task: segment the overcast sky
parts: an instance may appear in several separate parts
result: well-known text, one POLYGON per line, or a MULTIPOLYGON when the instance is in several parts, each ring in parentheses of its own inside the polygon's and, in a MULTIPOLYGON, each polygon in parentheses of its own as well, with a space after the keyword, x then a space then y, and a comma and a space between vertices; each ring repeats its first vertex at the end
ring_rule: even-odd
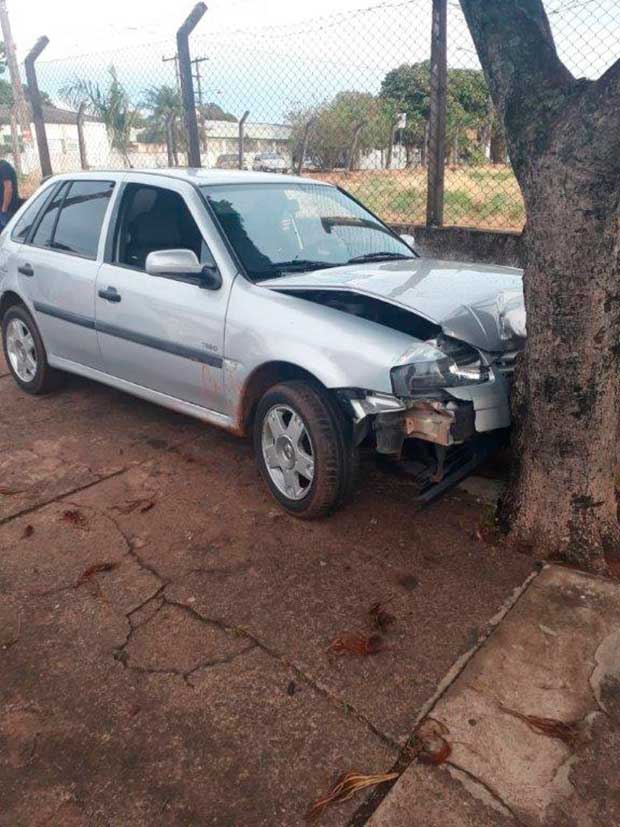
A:
MULTIPOLYGON (((163 2, 159 0, 106 0, 95 2, 84 0, 7 0, 15 38, 21 58, 42 33, 50 37, 50 45, 46 51, 46 59, 76 55, 95 50, 99 51, 167 39, 179 27, 184 14, 191 10, 193 2, 163 2)), ((207 13, 196 30, 197 35, 228 28, 260 26, 295 22, 333 13, 376 4, 369 0, 313 0, 311 5, 290 0, 209 0, 207 13)))
MULTIPOLYGON (((429 57, 431 0, 313 0, 312 5, 293 0, 207 0, 208 10, 191 39, 192 53, 210 58, 202 67, 204 100, 214 101, 239 117, 247 107, 251 112, 250 120, 281 121, 290 110, 322 102, 344 88, 376 93, 386 72, 402 63, 423 60, 429 57)), ((109 65, 113 64, 133 100, 138 103, 149 86, 175 83, 173 65, 161 63, 163 57, 175 52, 174 33, 193 5, 192 0, 178 2, 155 0, 7 0, 20 59, 42 33, 51 39, 39 63, 39 85, 59 102, 59 89, 74 77, 89 78, 105 84, 109 65)), ((598 76, 620 53, 620 0, 545 0, 560 54, 576 76, 598 76)), ((477 58, 457 1, 449 0, 449 65, 478 68, 477 58)))

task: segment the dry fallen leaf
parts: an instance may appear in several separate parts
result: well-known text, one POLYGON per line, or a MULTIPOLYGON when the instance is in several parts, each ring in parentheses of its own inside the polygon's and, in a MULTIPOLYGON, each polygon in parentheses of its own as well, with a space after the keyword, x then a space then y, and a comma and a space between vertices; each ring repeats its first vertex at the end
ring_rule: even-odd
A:
POLYGON ((83 527, 87 525, 87 521, 84 515, 77 509, 68 509, 63 512, 62 516, 62 520, 68 523, 77 527, 83 527))
POLYGON ((95 574, 110 571, 119 566, 119 562, 105 562, 93 564, 82 573, 76 582, 74 587, 76 588, 84 583, 95 574))
POLYGON ((139 499, 130 500, 122 505, 116 505, 111 508, 122 514, 128 514, 137 509, 144 513, 154 507, 155 503, 152 499, 146 498, 137 498, 139 499))
POLYGON ((369 615, 372 623, 380 632, 385 632, 388 626, 392 625, 395 621, 395 617, 384 609, 381 602, 376 602, 369 608, 369 615))
POLYGON ((333 804, 346 801, 356 793, 369 787, 395 780, 400 774, 396 772, 365 775, 350 771, 341 776, 327 795, 317 800, 306 813, 306 820, 315 822, 323 813, 325 809, 333 804))
POLYGON ((449 757, 451 753, 451 747, 445 736, 449 734, 448 728, 441 722, 433 718, 427 717, 418 727, 415 732, 415 752, 420 762, 435 765, 439 765, 445 762, 449 757))
POLYGON ((347 653, 363 656, 375 654, 381 651, 383 647, 383 639, 378 635, 372 635, 368 637, 350 635, 352 636, 340 636, 334 639, 327 650, 339 655, 347 653))

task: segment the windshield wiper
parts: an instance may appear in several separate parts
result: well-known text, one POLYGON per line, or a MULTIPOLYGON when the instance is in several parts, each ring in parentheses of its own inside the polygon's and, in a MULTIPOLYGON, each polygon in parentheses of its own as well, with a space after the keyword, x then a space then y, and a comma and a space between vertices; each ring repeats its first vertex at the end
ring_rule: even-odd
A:
POLYGON ((405 260, 414 259, 415 257, 404 254, 391 252, 377 252, 369 253, 353 257, 347 263, 349 264, 358 263, 387 260, 405 260))
POLYGON ((309 260, 305 259, 296 259, 290 261, 272 263, 273 273, 277 275, 287 272, 302 272, 323 269, 331 267, 341 266, 340 264, 309 260))

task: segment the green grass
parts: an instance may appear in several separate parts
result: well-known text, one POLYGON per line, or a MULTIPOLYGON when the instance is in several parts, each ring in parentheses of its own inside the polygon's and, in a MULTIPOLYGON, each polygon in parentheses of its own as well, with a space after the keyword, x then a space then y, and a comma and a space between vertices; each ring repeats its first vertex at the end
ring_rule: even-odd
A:
MULTIPOLYGON (((525 218, 523 203, 519 188, 511 168, 507 166, 487 165, 478 167, 452 166, 446 168, 444 192, 444 224, 516 230, 522 229, 525 218)), ((316 173, 316 177, 332 181, 343 187, 386 221, 396 223, 424 223, 426 216, 426 169, 419 167, 406 170, 368 170, 349 173, 316 173)))

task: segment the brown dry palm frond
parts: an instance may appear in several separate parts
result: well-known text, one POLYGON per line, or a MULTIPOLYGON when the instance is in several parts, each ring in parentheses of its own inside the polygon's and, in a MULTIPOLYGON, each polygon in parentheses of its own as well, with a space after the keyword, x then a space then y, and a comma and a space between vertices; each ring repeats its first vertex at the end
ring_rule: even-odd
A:
POLYGON ((325 809, 333 804, 346 801, 356 793, 369 787, 395 780, 400 774, 395 772, 365 775, 353 771, 349 771, 341 776, 327 795, 319 799, 311 806, 306 815, 307 821, 316 821, 323 813, 325 809))
POLYGON ((561 740, 573 749, 578 744, 581 739, 583 734, 582 727, 579 722, 566 722, 556 719, 527 714, 511 709, 500 704, 500 708, 506 713, 521 720, 525 723, 536 733, 561 740))

